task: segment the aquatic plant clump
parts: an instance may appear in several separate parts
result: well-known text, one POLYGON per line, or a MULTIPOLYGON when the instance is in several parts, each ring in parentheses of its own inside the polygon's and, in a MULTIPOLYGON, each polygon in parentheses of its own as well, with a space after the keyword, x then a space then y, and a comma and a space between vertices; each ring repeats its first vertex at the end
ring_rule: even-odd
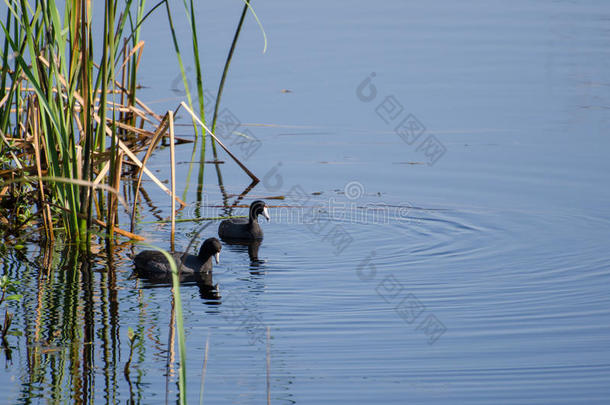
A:
POLYGON ((130 159, 135 166, 143 167, 135 153, 149 145, 155 133, 165 130, 168 124, 136 97, 137 74, 144 44, 139 38, 140 24, 143 18, 144 2, 106 0, 104 18, 95 20, 103 25, 101 42, 92 36, 91 2, 71 1, 58 5, 54 0, 29 2, 23 0, 7 2, 8 8, 1 25, 4 35, 0 72, 0 149, 3 160, 0 174, 3 186, 0 191, 3 200, 9 196, 25 204, 35 202, 37 210, 31 221, 43 225, 47 238, 53 239, 55 229, 59 227, 73 240, 85 241, 92 223, 113 230, 116 221, 118 200, 116 190, 121 179, 123 159, 130 159), (94 60, 94 43, 102 49, 100 60, 94 60))
MULTIPOLYGON (((209 133, 216 153, 214 139, 254 181, 259 181, 213 134, 205 125, 203 97, 199 97, 199 117, 194 111, 168 1, 160 2, 144 14, 145 0, 119 2, 115 0, 106 0, 103 15, 91 15, 91 1, 73 0, 60 5, 53 0, 34 0, 32 4, 25 0, 7 0, 7 11, 0 23, 4 36, 0 65, 0 185, 0 223, 16 233, 28 226, 39 225, 47 239, 53 240, 56 231, 62 231, 70 241, 88 242, 92 225, 105 229, 106 235, 112 236, 117 233, 130 238, 139 239, 133 232, 140 185, 144 174, 171 197, 172 204, 186 205, 175 194, 174 183, 171 191, 146 168, 146 162, 163 137, 170 137, 170 148, 176 143, 188 141, 173 137, 173 117, 181 106, 191 115, 197 141, 198 130, 202 135, 202 162, 205 154, 205 134, 209 133), (187 93, 188 105, 182 101, 175 111, 162 115, 154 112, 136 96, 138 71, 145 43, 140 38, 140 28, 148 16, 165 3, 170 31, 187 93), (120 184, 128 176, 134 189, 132 202, 130 231, 117 227, 119 203, 124 203, 119 194, 120 184), (94 38, 92 27, 94 23, 103 28, 101 38, 94 38), (146 155, 141 161, 136 154, 147 149, 146 155), (94 48, 102 54, 96 61, 94 48)), ((184 3, 193 37, 193 51, 197 67, 197 93, 202 93, 202 71, 199 62, 193 2, 184 3)), ((219 89, 220 94, 245 12, 251 5, 246 1, 219 89)), ((218 110, 216 105, 213 124, 218 110)))

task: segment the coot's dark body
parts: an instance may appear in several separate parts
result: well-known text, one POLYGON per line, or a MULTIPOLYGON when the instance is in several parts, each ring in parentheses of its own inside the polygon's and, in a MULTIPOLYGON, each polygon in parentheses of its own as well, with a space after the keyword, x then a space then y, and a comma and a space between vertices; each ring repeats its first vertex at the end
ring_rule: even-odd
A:
POLYGON ((226 240, 246 241, 263 239, 263 232, 258 222, 257 215, 262 214, 268 221, 269 219, 266 204, 260 200, 255 200, 250 206, 248 218, 233 218, 222 221, 219 226, 218 233, 221 239, 226 240))
MULTIPOLYGON (((221 297, 218 284, 214 284, 212 271, 207 272, 183 273, 179 274, 179 280, 181 284, 190 283, 196 284, 199 288, 199 293, 202 299, 209 300, 219 300, 221 297)), ((158 273, 143 275, 138 271, 136 271, 136 275, 146 281, 146 288, 163 287, 171 286, 173 281, 171 273, 158 273)))
MULTIPOLYGON (((208 238, 202 245, 197 256, 184 252, 177 252, 172 255, 179 269, 181 276, 195 275, 199 273, 208 273, 212 271, 212 258, 215 257, 218 264, 219 259, 219 254, 222 248, 220 242, 215 238, 208 238)), ((171 267, 169 263, 161 252, 152 250, 147 250, 139 253, 134 260, 137 274, 144 277, 156 280, 162 280, 171 279, 171 267)))

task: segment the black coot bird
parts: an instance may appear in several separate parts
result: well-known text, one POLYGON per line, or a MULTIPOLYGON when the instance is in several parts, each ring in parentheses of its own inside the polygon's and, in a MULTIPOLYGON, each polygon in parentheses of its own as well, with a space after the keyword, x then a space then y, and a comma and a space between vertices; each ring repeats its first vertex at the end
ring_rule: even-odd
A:
MULTIPOLYGON (((209 238, 203 242, 197 256, 184 252, 177 252, 172 255, 181 274, 181 276, 192 275, 199 273, 210 273, 212 270, 212 257, 215 257, 216 263, 219 263, 219 256, 222 246, 219 240, 215 238, 209 238)), ((150 279, 163 280, 171 279, 171 268, 169 263, 161 252, 152 250, 145 250, 136 255, 134 260, 137 274, 150 279)))
POLYGON ((263 239, 263 232, 257 220, 259 214, 262 214, 269 222, 269 216, 265 202, 260 200, 257 200, 251 203, 249 211, 249 218, 238 218, 226 219, 220 223, 218 231, 220 238, 224 240, 240 240, 244 241, 253 240, 259 240, 263 239))

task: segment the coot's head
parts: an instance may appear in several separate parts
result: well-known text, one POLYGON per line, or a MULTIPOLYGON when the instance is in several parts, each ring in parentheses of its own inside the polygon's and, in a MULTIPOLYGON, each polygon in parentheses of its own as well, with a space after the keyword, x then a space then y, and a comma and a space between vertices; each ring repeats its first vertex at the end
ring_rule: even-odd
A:
POLYGON ((250 218, 255 219, 261 214, 269 221, 270 218, 268 212, 267 207, 264 201, 260 200, 256 200, 251 203, 250 208, 250 218))
POLYGON ((219 263, 219 254, 222 248, 220 241, 216 238, 212 237, 205 240, 201 247, 199 251, 198 257, 205 262, 209 257, 214 256, 217 264, 219 263))

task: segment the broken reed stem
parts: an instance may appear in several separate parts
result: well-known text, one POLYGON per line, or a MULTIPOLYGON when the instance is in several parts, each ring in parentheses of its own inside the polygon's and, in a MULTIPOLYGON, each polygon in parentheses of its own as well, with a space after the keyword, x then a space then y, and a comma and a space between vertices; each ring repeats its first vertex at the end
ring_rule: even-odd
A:
POLYGON ((187 111, 200 126, 205 129, 206 132, 210 134, 212 137, 243 170, 250 176, 253 181, 259 182, 259 179, 233 154, 230 151, 208 128, 201 120, 188 106, 183 100, 181 104, 183 108, 187 111))
MULTIPOLYGON (((118 234, 125 237, 135 240, 142 241, 146 240, 147 239, 143 237, 125 230, 119 228, 115 226, 113 229, 114 233, 118 234)), ((103 221, 93 218, 93 222, 101 227, 108 229, 108 225, 103 221)))

